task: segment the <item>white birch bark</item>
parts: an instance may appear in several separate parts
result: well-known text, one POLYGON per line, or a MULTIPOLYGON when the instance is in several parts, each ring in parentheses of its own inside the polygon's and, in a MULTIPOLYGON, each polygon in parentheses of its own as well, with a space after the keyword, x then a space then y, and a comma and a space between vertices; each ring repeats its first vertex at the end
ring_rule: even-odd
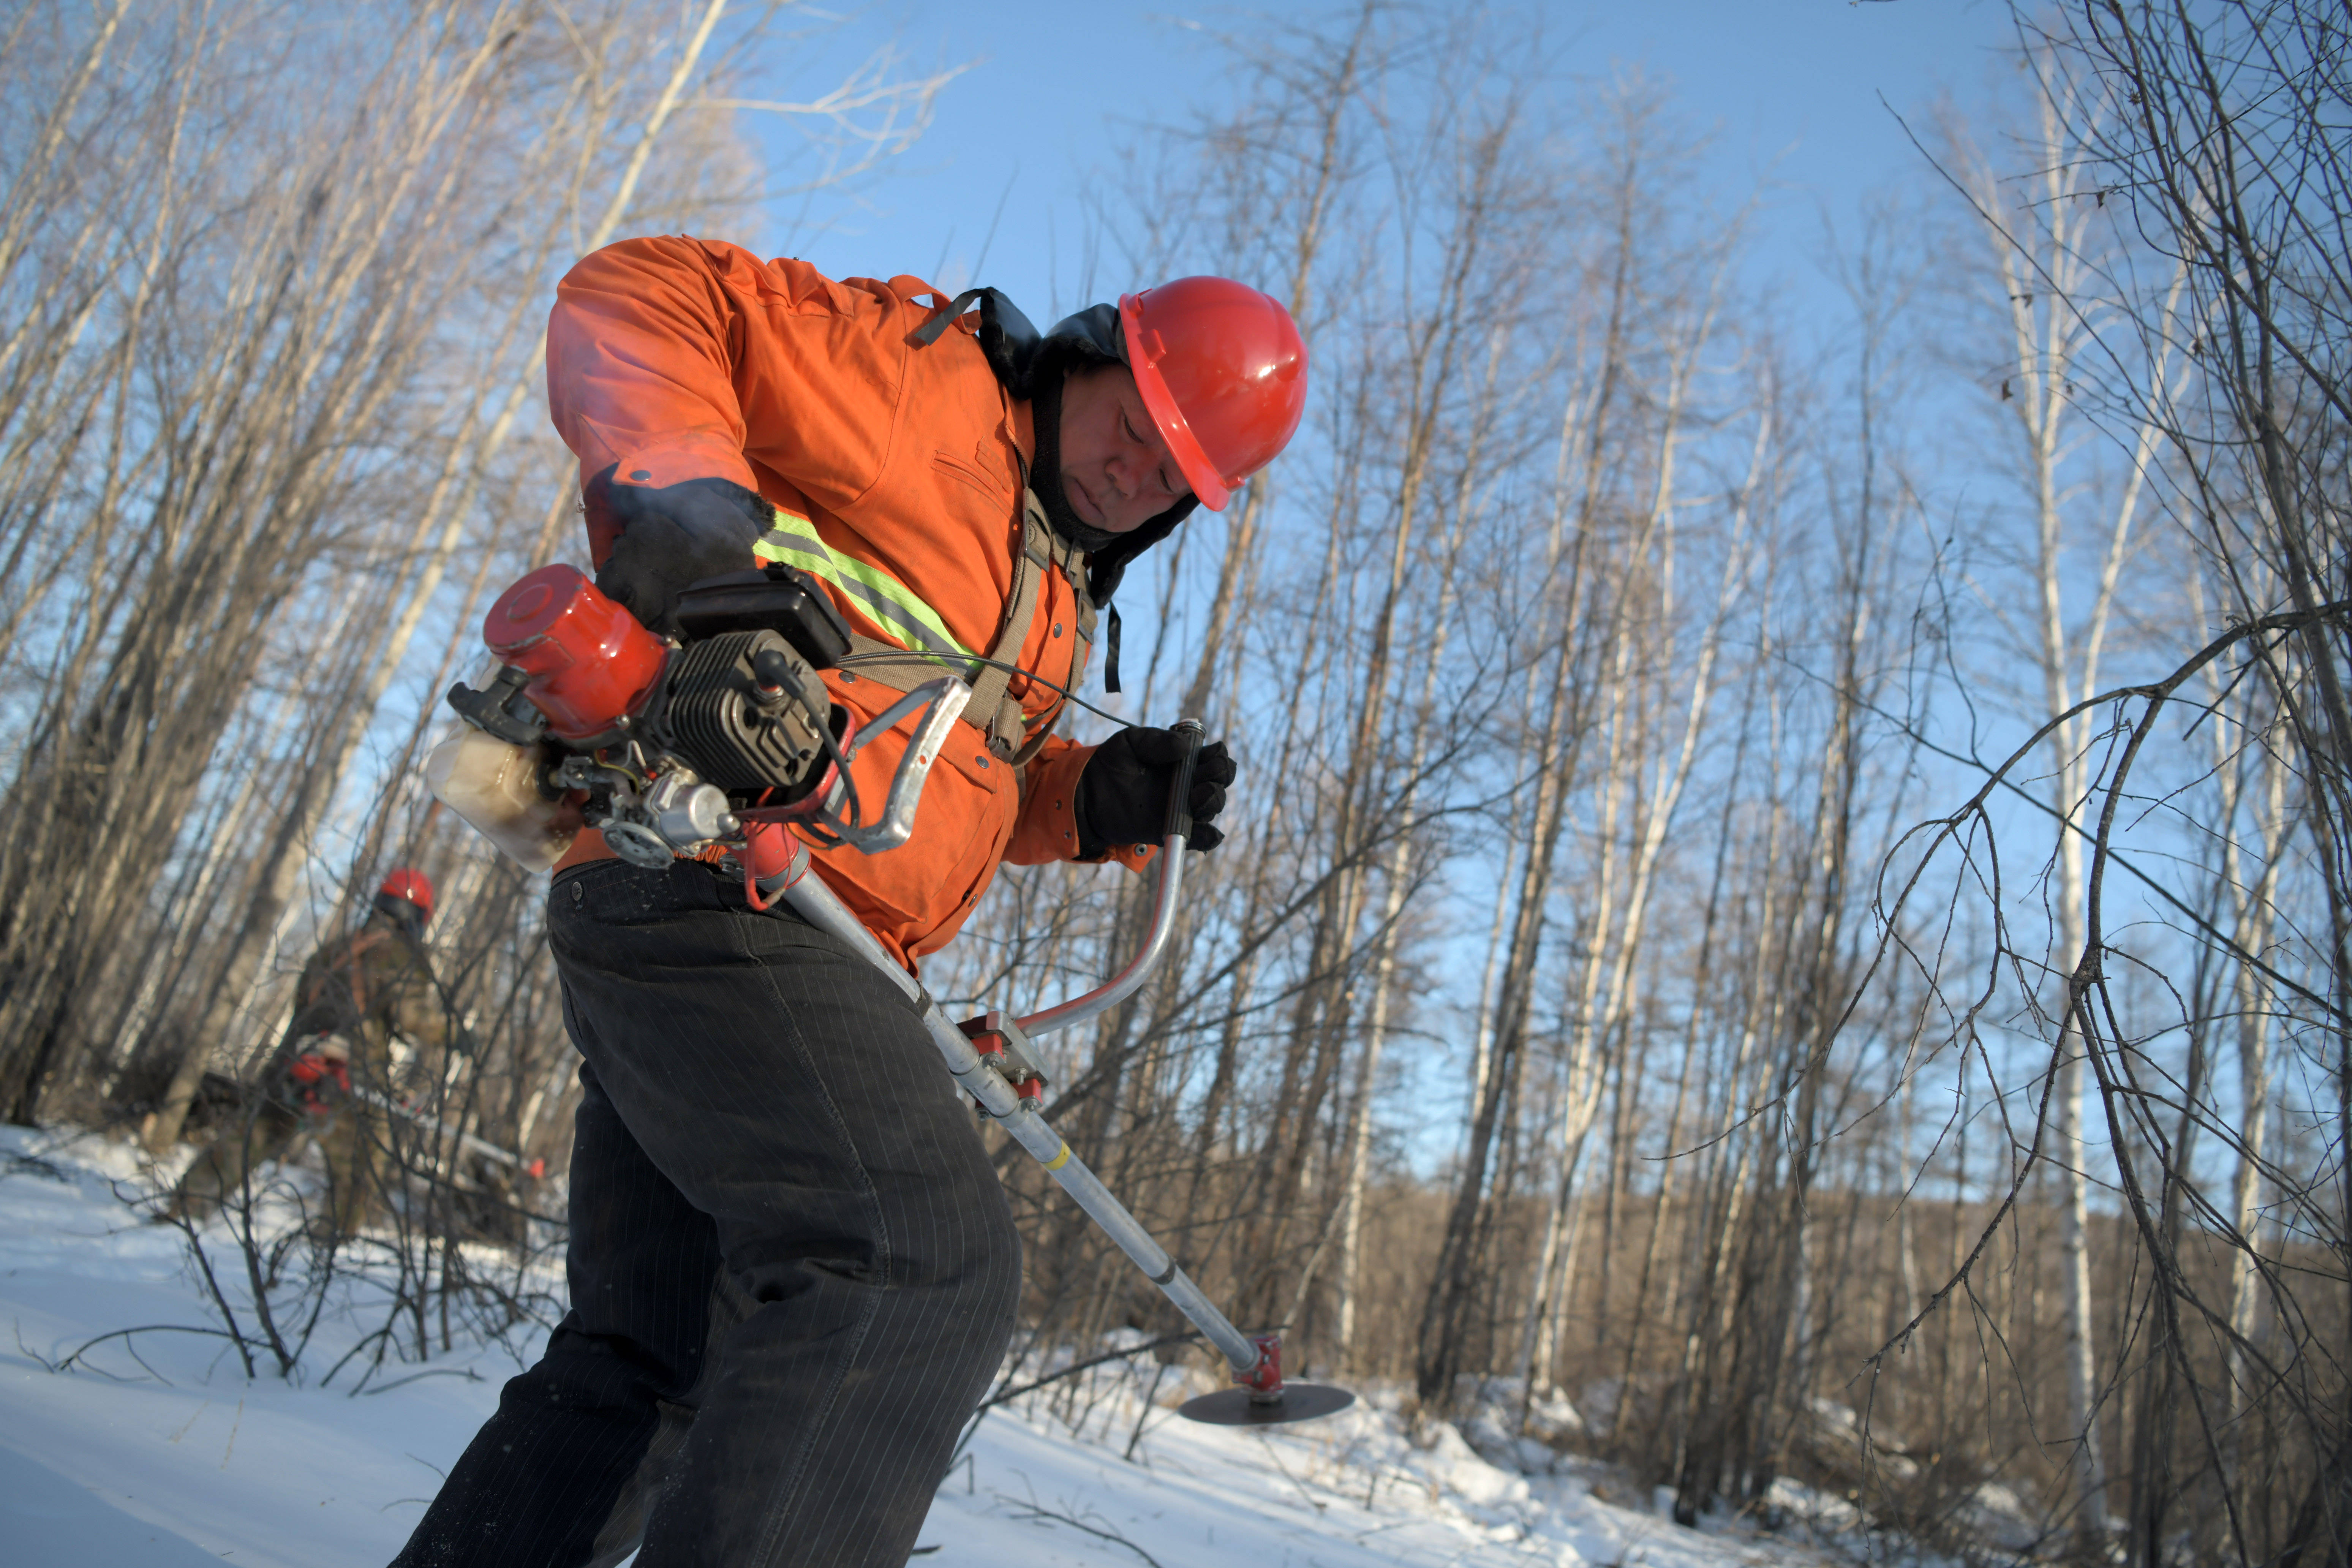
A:
MULTIPOLYGON (((2081 200, 2084 166, 2057 153, 2067 139, 2059 106, 2046 96, 2041 104, 2040 163, 2030 206, 2007 211, 1990 173, 1978 169, 1973 184, 2006 303, 2008 342, 2002 395, 2017 426, 2021 470, 2032 514, 2034 610, 2030 627, 2016 627, 2038 664, 2044 713, 2053 718, 2097 686, 2099 659, 2140 499, 2160 435, 2153 416, 2171 369, 2169 350, 2157 361, 2148 414, 2140 423, 2132 461, 2097 542, 2101 562, 2082 629, 2070 626, 2064 605, 2064 569, 2070 535, 2066 468, 2073 438, 2068 418, 2076 361, 2095 326, 2074 302, 2098 297, 2090 222, 2096 206, 2081 200)), ((2081 1529, 2104 1532, 2107 1516, 2107 1475, 2095 1416, 2100 1385, 2095 1351, 2095 1311, 2089 1251, 2090 1150, 2086 1135, 2082 1040, 2070 1005, 2057 1021, 2053 1158, 2057 1171, 2063 1364, 2075 1508, 2081 1529)), ((2056 944, 2065 971, 2087 961, 2082 826, 2089 773, 2090 716, 2084 715, 2054 730, 2049 743, 2050 804, 2063 822, 2056 851, 2056 944)), ((1979 593, 1996 618, 2007 619, 1994 595, 1979 593)), ((2177 300, 2186 274, 2176 272, 2171 300, 2177 300)))

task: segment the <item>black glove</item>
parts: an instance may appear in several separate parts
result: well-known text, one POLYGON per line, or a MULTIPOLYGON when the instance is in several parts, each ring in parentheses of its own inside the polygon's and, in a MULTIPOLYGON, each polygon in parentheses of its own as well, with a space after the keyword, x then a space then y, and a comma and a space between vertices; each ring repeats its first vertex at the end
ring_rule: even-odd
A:
POLYGON ((680 592, 691 584, 719 574, 748 570, 757 565, 751 547, 772 524, 772 510, 753 492, 724 478, 702 478, 656 489, 614 485, 610 468, 590 482, 584 498, 589 508, 610 518, 621 531, 595 579, 599 589, 624 605, 647 628, 666 636, 677 632, 676 610, 680 592))
MULTIPOLYGON (((1076 793, 1075 816, 1081 857, 1096 859, 1122 844, 1157 844, 1165 832, 1168 797, 1183 748, 1179 736, 1166 729, 1131 728, 1120 731, 1098 747, 1081 772, 1076 793)), ((1222 842, 1224 835, 1211 823, 1226 801, 1225 788, 1236 778, 1236 768, 1223 741, 1204 744, 1196 756, 1188 804, 1193 821, 1190 847, 1206 852, 1222 842)))

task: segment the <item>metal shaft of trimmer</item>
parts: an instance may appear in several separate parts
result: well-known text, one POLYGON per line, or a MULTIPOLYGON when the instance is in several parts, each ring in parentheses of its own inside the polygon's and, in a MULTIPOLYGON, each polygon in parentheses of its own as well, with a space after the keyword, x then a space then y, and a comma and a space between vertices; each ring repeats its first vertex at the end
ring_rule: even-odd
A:
MULTIPOLYGON (((850 945, 889 977, 921 1008, 923 1019, 958 1083, 1024 1147, 1244 1377, 1258 1370, 1265 1353, 1257 1342, 1239 1331, 1181 1269, 1139 1220, 1114 1196, 1038 1111, 982 1054, 972 1042, 819 879, 809 875, 807 847, 800 845, 786 869, 761 885, 770 893, 781 885, 795 913, 850 945)), ((1112 981, 1096 991, 1017 1022, 1028 1036, 1065 1027, 1099 1015, 1137 990, 1165 948, 1182 880, 1184 854, 1192 829, 1188 806, 1193 763, 1203 731, 1198 721, 1185 720, 1176 729, 1187 742, 1171 792, 1167 829, 1162 842, 1152 930, 1142 952, 1112 981)))

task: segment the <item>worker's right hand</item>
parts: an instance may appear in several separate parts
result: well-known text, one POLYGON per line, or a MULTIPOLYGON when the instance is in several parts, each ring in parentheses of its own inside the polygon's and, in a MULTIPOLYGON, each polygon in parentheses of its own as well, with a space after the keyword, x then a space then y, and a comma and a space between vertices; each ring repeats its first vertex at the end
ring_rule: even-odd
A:
POLYGON ((757 567, 751 546, 772 524, 772 512, 757 494, 728 479, 706 477, 656 489, 614 484, 610 468, 591 481, 584 498, 592 511, 603 511, 621 531, 596 577, 596 587, 626 607, 646 627, 664 636, 675 633, 677 602, 685 587, 709 576, 757 567))

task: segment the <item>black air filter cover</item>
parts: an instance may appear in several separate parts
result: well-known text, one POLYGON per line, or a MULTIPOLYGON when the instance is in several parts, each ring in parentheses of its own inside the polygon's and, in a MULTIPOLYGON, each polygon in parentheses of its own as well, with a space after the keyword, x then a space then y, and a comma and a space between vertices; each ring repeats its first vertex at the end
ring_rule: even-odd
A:
POLYGON ((677 614, 681 637, 689 642, 724 633, 764 629, 778 633, 813 668, 832 668, 849 649, 849 629, 823 587, 808 574, 778 563, 761 570, 735 572, 699 580, 680 593, 677 614))

